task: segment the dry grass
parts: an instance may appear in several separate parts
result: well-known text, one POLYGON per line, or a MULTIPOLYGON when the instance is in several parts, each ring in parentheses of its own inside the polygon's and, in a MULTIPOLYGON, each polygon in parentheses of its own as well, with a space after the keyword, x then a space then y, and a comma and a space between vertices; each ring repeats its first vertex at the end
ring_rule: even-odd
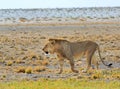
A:
MULTIPOLYGON (((109 79, 110 80, 115 79, 120 80, 120 69, 118 68, 119 69, 106 70, 98 70, 94 71, 96 70, 92 71, 94 70, 90 71, 89 70, 89 74, 92 75, 86 78, 94 80, 97 79, 109 79)), ((83 74, 83 76, 84 76, 84 75, 83 74)))
POLYGON ((24 73, 31 74, 32 72, 32 67, 18 67, 15 71, 18 73, 24 73))
POLYGON ((46 59, 45 59, 41 61, 42 65, 45 66, 49 64, 49 61, 46 59))
POLYGON ((41 72, 46 70, 46 67, 44 66, 37 66, 35 67, 34 68, 34 72, 41 72))
POLYGON ((31 74, 33 69, 31 68, 33 67, 28 67, 25 69, 25 73, 30 74, 31 74))
POLYGON ((17 59, 15 62, 15 63, 20 64, 20 63, 24 63, 23 60, 17 59))
POLYGON ((103 73, 102 75, 101 71, 96 71, 96 73, 93 73, 90 78, 90 79, 94 79, 92 80, 97 79, 103 78, 103 73))
POLYGON ((15 71, 18 73, 25 73, 25 67, 18 67, 15 71))
POLYGON ((13 62, 14 61, 10 60, 6 62, 7 67, 8 66, 12 66, 13 62))
POLYGON ((36 58, 35 59, 39 60, 40 58, 38 54, 30 50, 31 51, 28 51, 27 55, 26 55, 28 59, 32 60, 32 59, 36 58))
POLYGON ((24 67, 18 66, 20 67, 17 67, 15 71, 18 73, 25 73, 29 74, 37 72, 41 72, 46 70, 46 67, 44 66, 39 66, 31 67, 33 66, 24 67))

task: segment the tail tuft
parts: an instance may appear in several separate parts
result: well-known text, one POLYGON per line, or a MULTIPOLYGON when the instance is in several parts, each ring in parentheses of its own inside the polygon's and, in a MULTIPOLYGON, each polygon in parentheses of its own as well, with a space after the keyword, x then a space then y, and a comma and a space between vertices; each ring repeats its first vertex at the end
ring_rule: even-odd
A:
POLYGON ((112 63, 111 63, 107 66, 110 67, 112 66, 112 63))

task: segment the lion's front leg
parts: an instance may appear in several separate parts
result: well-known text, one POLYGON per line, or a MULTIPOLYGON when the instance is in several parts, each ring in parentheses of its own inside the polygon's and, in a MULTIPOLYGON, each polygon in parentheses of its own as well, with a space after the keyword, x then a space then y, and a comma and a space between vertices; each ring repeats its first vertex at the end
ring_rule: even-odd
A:
POLYGON ((59 59, 60 69, 61 70, 57 73, 60 74, 64 71, 63 70, 64 59, 59 59))
POLYGON ((62 54, 60 53, 61 52, 57 53, 57 56, 59 60, 60 69, 61 70, 57 73, 60 74, 64 71, 63 70, 64 58, 62 54))

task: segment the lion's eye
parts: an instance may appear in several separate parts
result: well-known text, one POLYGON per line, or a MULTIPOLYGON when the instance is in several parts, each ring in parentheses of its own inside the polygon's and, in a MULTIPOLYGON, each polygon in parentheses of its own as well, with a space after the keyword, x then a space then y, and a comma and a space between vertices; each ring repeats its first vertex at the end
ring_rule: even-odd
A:
POLYGON ((54 42, 51 42, 51 44, 54 44, 54 42))
POLYGON ((54 43, 55 45, 55 40, 53 40, 49 42, 53 45, 54 43))

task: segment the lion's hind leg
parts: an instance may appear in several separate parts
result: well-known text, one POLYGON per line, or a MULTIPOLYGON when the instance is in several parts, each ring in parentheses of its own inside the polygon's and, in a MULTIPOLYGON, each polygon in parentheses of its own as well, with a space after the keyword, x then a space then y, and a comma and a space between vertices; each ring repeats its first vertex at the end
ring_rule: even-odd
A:
POLYGON ((92 50, 87 51, 87 64, 86 73, 92 66, 91 67, 92 62, 92 59, 95 52, 96 51, 92 49, 92 50))
POLYGON ((76 73, 80 72, 79 71, 74 69, 74 63, 73 59, 69 59, 70 64, 71 66, 71 70, 76 73))
POLYGON ((92 67, 94 70, 96 65, 96 69, 99 69, 99 63, 97 59, 97 54, 96 56, 95 52, 92 58, 92 63, 93 65, 92 67))

